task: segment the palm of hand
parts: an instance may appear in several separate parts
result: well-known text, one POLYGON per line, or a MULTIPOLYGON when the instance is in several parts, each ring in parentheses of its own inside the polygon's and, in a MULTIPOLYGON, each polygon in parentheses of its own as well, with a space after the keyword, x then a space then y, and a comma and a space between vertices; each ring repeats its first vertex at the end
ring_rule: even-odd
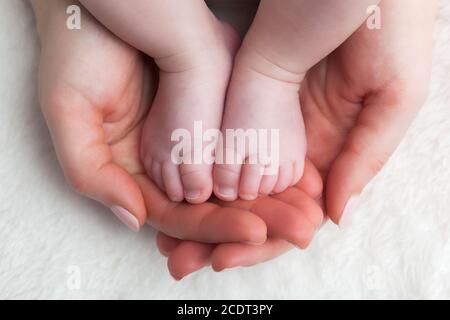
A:
POLYGON ((317 65, 308 74, 301 91, 302 108, 305 115, 305 123, 309 145, 308 150, 308 155, 325 178, 332 163, 341 150, 351 129, 355 127, 359 115, 362 109, 372 95, 388 88, 389 83, 397 73, 393 68, 386 67, 383 62, 389 62, 387 57, 377 41, 364 39, 366 30, 359 30, 349 40, 317 65))
MULTIPOLYGON (((41 97, 48 99, 50 103, 42 105, 51 107, 44 108, 45 114, 51 118, 53 114, 60 117, 62 111, 53 112, 52 107, 59 108, 67 108, 66 112, 72 117, 72 123, 77 123, 77 118, 84 117, 83 122, 90 126, 85 128, 91 133, 91 141, 97 143, 104 141, 110 149, 104 147, 102 158, 112 157, 132 173, 138 173, 142 172, 138 156, 137 143, 137 134, 140 130, 142 121, 146 114, 149 106, 148 102, 155 86, 150 77, 150 70, 151 66, 138 51, 122 42, 105 30, 100 28, 94 28, 83 34, 84 39, 74 39, 70 42, 64 41, 51 59, 43 59, 41 68, 45 73, 40 76, 46 80, 40 82, 45 85, 41 90, 41 97), (48 88, 50 92, 44 92, 48 88), (98 43, 103 45, 99 48, 98 43)), ((81 132, 81 126, 79 134, 86 134, 87 132, 81 132)), ((46 51, 52 50, 45 47, 46 51)))
POLYGON ((60 22, 57 15, 54 21, 50 21, 59 27, 49 28, 43 35, 40 71, 40 97, 42 109, 49 126, 57 154, 67 179, 75 190, 108 206, 117 205, 133 212, 141 225, 145 222, 146 216, 145 204, 141 190, 133 175, 143 175, 144 171, 139 160, 139 146, 142 123, 149 107, 149 102, 156 87, 150 71, 152 66, 138 51, 124 43, 96 22, 87 14, 82 30, 74 31, 59 28, 60 22))
POLYGON ((317 65, 308 74, 301 88, 301 100, 308 144, 308 156, 321 173, 326 186, 327 212, 334 221, 338 222, 346 200, 352 195, 350 184, 359 184, 355 192, 360 192, 367 182, 382 168, 402 137, 424 100, 429 68, 428 49, 424 42, 415 40, 403 33, 396 34, 383 31, 370 30, 363 26, 335 51, 317 65))

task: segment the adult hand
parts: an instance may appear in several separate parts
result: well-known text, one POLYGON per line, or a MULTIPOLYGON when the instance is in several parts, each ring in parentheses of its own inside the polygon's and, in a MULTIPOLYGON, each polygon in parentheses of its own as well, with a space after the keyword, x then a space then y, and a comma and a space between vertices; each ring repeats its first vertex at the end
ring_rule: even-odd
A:
POLYGON ((408 128, 426 99, 431 68, 432 32, 436 11, 436 1, 406 0, 383 0, 380 6, 382 17, 382 25, 380 30, 370 30, 364 25, 336 51, 318 65, 309 73, 302 90, 301 97, 309 146, 308 155, 322 174, 326 187, 325 194, 327 215, 337 224, 345 224, 349 222, 357 202, 358 196, 371 179, 381 170, 402 139, 408 128))
MULTIPOLYGON (((336 223, 345 224, 352 212, 357 196, 384 165, 398 144, 426 98, 431 60, 432 30, 436 8, 436 1, 426 2, 419 0, 384 0, 381 4, 382 20, 383 24, 381 30, 370 30, 364 25, 342 45, 308 73, 301 90, 301 103, 306 127, 308 146, 308 156, 315 167, 319 169, 325 185, 325 206, 329 217, 336 223), (345 210, 346 218, 341 218, 345 210)), ((213 246, 189 242, 181 242, 160 234, 158 243, 161 252, 169 257, 169 270, 180 278, 211 263, 215 269, 252 265, 276 257, 290 248, 285 242, 269 239, 264 245, 252 246, 237 244, 228 244, 213 246)))
POLYGON ((249 210, 262 217, 266 223, 268 232, 268 238, 264 244, 258 245, 239 243, 225 243, 217 245, 190 241, 183 241, 166 235, 160 232, 158 235, 157 242, 160 252, 168 258, 168 268, 173 277, 178 280, 210 264, 214 270, 219 271, 240 266, 251 266, 274 258, 291 249, 294 245, 302 249, 306 248, 312 240, 316 232, 321 226, 323 222, 323 214, 320 208, 320 197, 322 193, 322 183, 320 175, 308 159, 305 164, 304 174, 300 182, 294 187, 274 196, 261 198, 254 201, 246 201, 240 200, 222 203, 231 207, 249 210))

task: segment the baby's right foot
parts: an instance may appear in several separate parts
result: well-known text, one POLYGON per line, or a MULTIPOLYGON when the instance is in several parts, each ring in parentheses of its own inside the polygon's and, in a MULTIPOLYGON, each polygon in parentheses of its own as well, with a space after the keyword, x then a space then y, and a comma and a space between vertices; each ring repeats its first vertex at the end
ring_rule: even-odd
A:
POLYGON ((180 201, 184 199, 191 203, 201 203, 205 201, 211 196, 213 184, 212 177, 212 163, 194 163, 194 149, 183 150, 183 157, 185 161, 188 152, 191 156, 190 162, 175 163, 172 157, 172 152, 176 142, 171 141, 172 135, 178 128, 190 133, 192 148, 194 148, 194 123, 200 121, 203 131, 210 129, 220 129, 226 90, 231 72, 233 57, 239 40, 231 27, 214 19, 211 25, 203 26, 215 30, 213 39, 208 39, 199 46, 193 46, 178 54, 155 60, 160 68, 160 84, 143 132, 142 149, 142 159, 147 172, 156 184, 165 191, 172 201, 180 201))

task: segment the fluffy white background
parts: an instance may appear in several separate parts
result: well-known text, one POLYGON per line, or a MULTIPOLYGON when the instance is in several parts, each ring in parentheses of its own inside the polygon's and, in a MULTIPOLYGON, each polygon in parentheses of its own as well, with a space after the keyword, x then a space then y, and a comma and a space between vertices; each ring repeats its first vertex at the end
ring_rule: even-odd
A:
POLYGON ((166 262, 157 251, 154 241, 155 233, 148 227, 138 234, 131 233, 103 208, 74 194, 66 185, 55 157, 48 133, 36 101, 36 72, 38 49, 31 10, 25 0, 1 0, 0 5, 0 298, 9 298, 222 298, 450 298, 450 7, 450 2, 442 0, 436 32, 436 44, 431 96, 401 146, 383 171, 363 193, 361 206, 350 229, 340 231, 330 223, 322 230, 306 252, 293 251, 276 260, 251 268, 234 270, 218 274, 206 269, 178 283, 172 280, 166 270, 166 262), (81 267, 81 289, 70 291, 67 286, 67 268, 73 265, 81 267))

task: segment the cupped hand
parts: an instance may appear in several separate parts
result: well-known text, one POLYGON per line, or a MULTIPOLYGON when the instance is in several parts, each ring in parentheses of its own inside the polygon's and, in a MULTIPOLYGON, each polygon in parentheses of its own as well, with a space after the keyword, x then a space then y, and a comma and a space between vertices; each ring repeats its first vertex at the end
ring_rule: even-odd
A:
POLYGON ((432 37, 436 8, 436 1, 424 2, 420 0, 386 0, 381 2, 382 22, 381 29, 370 30, 365 24, 356 32, 339 48, 319 64, 308 74, 301 92, 301 98, 309 146, 308 156, 321 173, 325 183, 326 214, 337 224, 349 223, 359 195, 371 179, 381 170, 400 142, 426 99, 431 67, 432 37))
POLYGON ((295 246, 304 249, 309 245, 316 233, 323 223, 323 213, 320 206, 322 190, 322 181, 319 173, 308 159, 305 164, 304 174, 300 182, 294 187, 274 196, 259 198, 253 201, 238 200, 233 202, 226 202, 221 204, 237 208, 248 210, 258 215, 266 222, 268 233, 268 239, 261 245, 238 243, 224 243, 216 245, 192 241, 183 241, 159 232, 157 242, 160 252, 168 258, 168 265, 169 271, 175 279, 180 280, 186 276, 210 264, 215 271, 219 271, 240 266, 250 266, 270 260, 282 254, 295 246))
MULTIPOLYGON (((139 148, 142 125, 157 86, 154 76, 154 65, 136 50, 119 40, 83 10, 82 30, 69 30, 65 28, 67 3, 49 1, 51 7, 44 10, 45 18, 39 25, 42 47, 40 70, 40 95, 41 105, 53 139, 59 160, 69 183, 80 193, 96 200, 111 208, 122 221, 136 231, 146 222, 174 238, 194 240, 207 243, 228 242, 265 243, 267 233, 273 237, 286 239, 299 246, 306 246, 321 223, 323 214, 320 208, 299 189, 294 192, 305 198, 303 203, 267 197, 252 203, 207 203, 195 206, 170 202, 148 178, 139 158, 139 148)), ((312 188, 321 189, 320 179, 316 179, 316 185, 311 183, 312 188)))
MULTIPOLYGON (((357 196, 384 165, 401 140, 426 98, 430 71, 433 23, 436 7, 435 1, 425 3, 419 0, 385 0, 381 3, 382 23, 381 30, 370 30, 364 24, 347 41, 310 71, 302 85, 300 97, 306 127, 308 146, 308 156, 314 167, 318 169, 325 185, 324 196, 326 212, 333 222, 343 224, 349 221, 357 196)), ((268 239, 264 245, 254 246, 238 244, 224 244, 213 246, 190 242, 183 242, 160 235, 158 241, 160 251, 169 257, 169 270, 180 278, 211 263, 215 269, 219 269, 251 265, 274 258, 291 248, 285 241, 268 239)))

